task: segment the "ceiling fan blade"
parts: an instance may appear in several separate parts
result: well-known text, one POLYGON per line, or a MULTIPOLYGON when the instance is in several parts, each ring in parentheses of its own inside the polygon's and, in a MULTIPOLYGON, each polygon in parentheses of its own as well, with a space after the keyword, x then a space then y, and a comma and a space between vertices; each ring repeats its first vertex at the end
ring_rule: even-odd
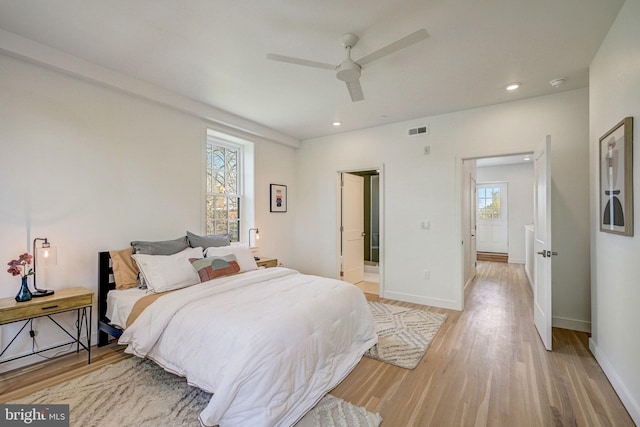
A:
POLYGON ((429 35, 426 29, 422 28, 396 41, 373 52, 355 61, 357 63, 362 67, 363 67, 369 63, 376 60, 428 38, 429 35))
POLYGON ((336 66, 329 64, 308 60, 292 57, 270 53, 266 55, 268 59, 276 61, 289 63, 306 66, 336 71, 336 66))
POLYGON ((353 102, 360 101, 364 100, 364 97, 362 89, 359 80, 349 82, 345 82, 350 95, 353 102))

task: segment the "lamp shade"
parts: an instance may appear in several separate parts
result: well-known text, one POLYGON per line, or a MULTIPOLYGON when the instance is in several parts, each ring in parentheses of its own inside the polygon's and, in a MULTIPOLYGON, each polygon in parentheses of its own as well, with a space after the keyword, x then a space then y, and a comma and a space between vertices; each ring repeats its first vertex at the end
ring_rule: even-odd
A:
POLYGON ((255 231, 255 239, 258 240, 259 240, 259 229, 257 228, 250 228, 248 234, 248 245, 250 249, 252 247, 251 242, 251 231, 255 231))
POLYGON ((33 250, 34 254, 33 265, 33 286, 35 291, 32 295, 35 297, 42 297, 54 294, 54 290, 39 289, 37 285, 37 270, 36 265, 40 268, 57 265, 57 252, 56 248, 51 246, 47 238, 35 238, 33 242, 33 250), (39 240, 43 243, 39 249, 36 245, 39 240))
POLYGON ((42 267, 54 266, 57 265, 57 247, 43 247, 37 249, 38 264, 42 267))

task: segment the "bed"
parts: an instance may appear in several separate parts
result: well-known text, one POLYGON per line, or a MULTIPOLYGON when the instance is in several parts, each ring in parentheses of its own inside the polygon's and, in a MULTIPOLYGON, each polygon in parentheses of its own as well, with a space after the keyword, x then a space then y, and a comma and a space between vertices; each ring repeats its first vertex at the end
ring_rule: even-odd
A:
POLYGON ((363 293, 353 285, 337 280, 302 274, 294 270, 281 267, 253 270, 209 280, 159 296, 136 317, 130 318, 130 309, 145 292, 137 289, 119 291, 115 289, 108 251, 99 253, 99 345, 107 344, 110 335, 127 347, 126 352, 150 359, 168 371, 185 378, 189 384, 213 394, 209 404, 200 414, 200 423, 205 426, 292 426, 353 369, 366 351, 377 342, 373 320, 363 293))

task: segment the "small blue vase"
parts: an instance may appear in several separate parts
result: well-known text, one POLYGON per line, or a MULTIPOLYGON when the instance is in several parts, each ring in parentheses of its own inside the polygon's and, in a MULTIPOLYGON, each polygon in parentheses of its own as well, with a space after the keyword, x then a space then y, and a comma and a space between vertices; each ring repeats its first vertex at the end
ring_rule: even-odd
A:
POLYGON ((28 278, 29 277, 26 276, 22 277, 22 282, 20 290, 15 299, 18 302, 23 302, 28 301, 32 299, 32 295, 28 287, 28 278))

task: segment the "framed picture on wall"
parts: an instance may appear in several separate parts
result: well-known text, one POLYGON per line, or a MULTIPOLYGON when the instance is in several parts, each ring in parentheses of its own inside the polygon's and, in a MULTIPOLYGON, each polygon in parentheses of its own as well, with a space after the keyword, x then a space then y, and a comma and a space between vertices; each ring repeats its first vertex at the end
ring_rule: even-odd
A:
POLYGON ((600 191, 600 231, 627 236, 633 236, 633 150, 632 146, 633 132, 633 117, 627 117, 617 124, 599 139, 600 191))
POLYGON ((270 212, 287 212, 287 186, 279 184, 270 184, 270 212))

